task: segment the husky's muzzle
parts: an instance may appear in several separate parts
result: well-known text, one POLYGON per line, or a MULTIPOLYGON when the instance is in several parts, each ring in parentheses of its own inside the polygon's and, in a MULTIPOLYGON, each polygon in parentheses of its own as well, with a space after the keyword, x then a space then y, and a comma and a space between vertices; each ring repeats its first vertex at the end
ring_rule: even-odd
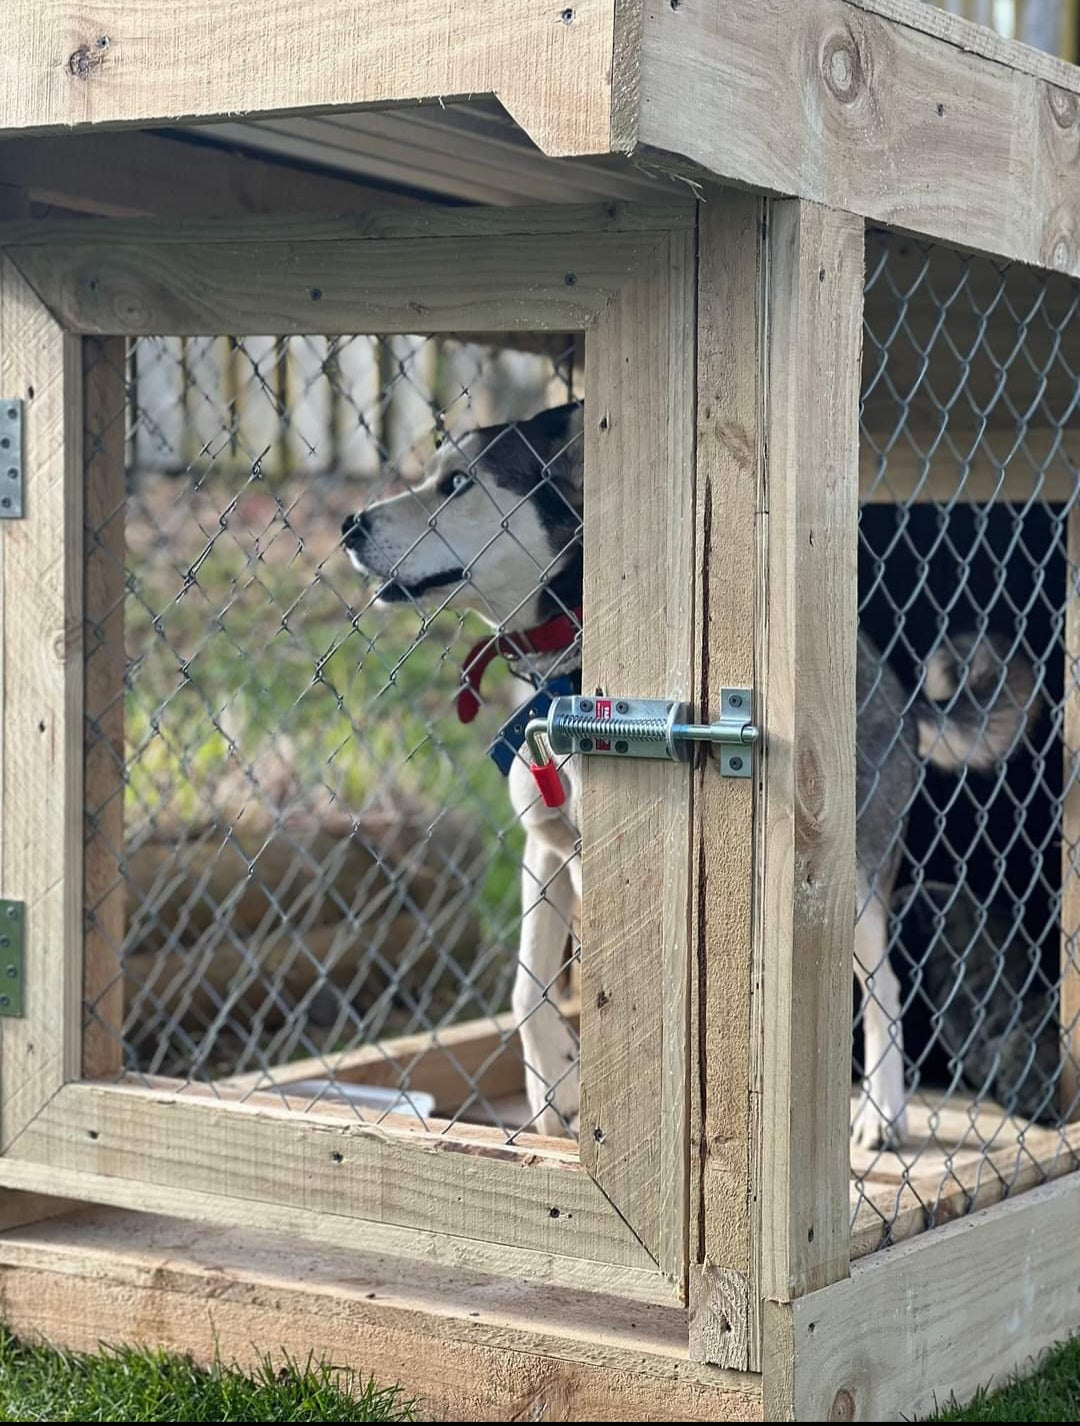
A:
POLYGON ((397 577, 393 566, 388 570, 375 568, 378 563, 386 564, 386 559, 372 559, 372 554, 377 552, 377 544, 368 515, 362 512, 345 517, 342 526, 342 543, 356 569, 363 574, 372 574, 385 581, 378 593, 378 599, 387 602, 402 602, 419 597, 429 590, 461 584, 467 579, 465 570, 458 565, 412 582, 406 582, 397 577))

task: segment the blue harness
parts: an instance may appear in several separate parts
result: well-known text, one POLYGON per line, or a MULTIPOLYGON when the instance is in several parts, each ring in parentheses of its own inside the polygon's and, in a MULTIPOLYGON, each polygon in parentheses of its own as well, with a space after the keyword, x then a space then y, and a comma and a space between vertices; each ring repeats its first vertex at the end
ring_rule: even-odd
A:
POLYGON ((508 721, 503 725, 488 751, 491 758, 504 776, 508 776, 515 759, 524 742, 527 724, 534 719, 544 717, 553 701, 558 697, 569 696, 577 692, 573 681, 569 676, 562 675, 540 683, 529 701, 518 708, 508 721))

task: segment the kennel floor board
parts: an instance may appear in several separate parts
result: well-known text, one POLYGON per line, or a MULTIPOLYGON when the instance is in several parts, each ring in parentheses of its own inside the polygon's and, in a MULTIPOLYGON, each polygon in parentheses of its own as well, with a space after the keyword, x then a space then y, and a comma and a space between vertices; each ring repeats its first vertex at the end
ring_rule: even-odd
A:
MULTIPOLYGON (((852 1148, 851 1203, 853 1217, 852 1256, 860 1256, 889 1242, 895 1242, 1080 1167, 1080 1124, 1057 1130, 1010 1116, 999 1104, 969 1096, 924 1091, 909 1104, 907 1130, 903 1143, 895 1152, 852 1148)), ((852 1096, 853 1115, 858 1095, 852 1096)))

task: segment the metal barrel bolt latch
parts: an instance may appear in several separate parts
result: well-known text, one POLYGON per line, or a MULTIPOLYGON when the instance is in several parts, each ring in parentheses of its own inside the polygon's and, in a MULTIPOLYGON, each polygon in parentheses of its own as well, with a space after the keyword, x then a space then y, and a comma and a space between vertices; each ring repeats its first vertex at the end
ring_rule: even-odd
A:
POLYGON ((531 757, 531 771, 545 805, 558 808, 565 800, 565 790, 553 757, 577 754, 632 758, 659 758, 683 763, 689 759, 691 743, 716 744, 721 750, 721 773, 728 777, 750 777, 752 769, 752 749, 760 740, 760 730, 752 721, 752 694, 747 688, 722 689, 720 718, 710 724, 691 722, 689 704, 665 699, 628 699, 605 697, 560 697, 553 701, 545 718, 531 720, 525 734, 531 757))

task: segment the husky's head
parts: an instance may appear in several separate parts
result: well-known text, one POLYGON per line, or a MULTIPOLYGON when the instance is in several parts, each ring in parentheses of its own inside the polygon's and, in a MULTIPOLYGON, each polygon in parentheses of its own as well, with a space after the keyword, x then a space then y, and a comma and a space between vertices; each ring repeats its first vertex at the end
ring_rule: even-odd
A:
POLYGON ((491 624, 510 630, 528 628, 580 605, 582 585, 581 519, 583 463, 582 406, 573 403, 546 411, 528 421, 478 429, 443 445, 430 459, 423 481, 408 492, 373 504, 343 523, 344 546, 357 570, 381 578, 380 601, 415 601, 430 610, 449 606, 472 609, 491 624))

